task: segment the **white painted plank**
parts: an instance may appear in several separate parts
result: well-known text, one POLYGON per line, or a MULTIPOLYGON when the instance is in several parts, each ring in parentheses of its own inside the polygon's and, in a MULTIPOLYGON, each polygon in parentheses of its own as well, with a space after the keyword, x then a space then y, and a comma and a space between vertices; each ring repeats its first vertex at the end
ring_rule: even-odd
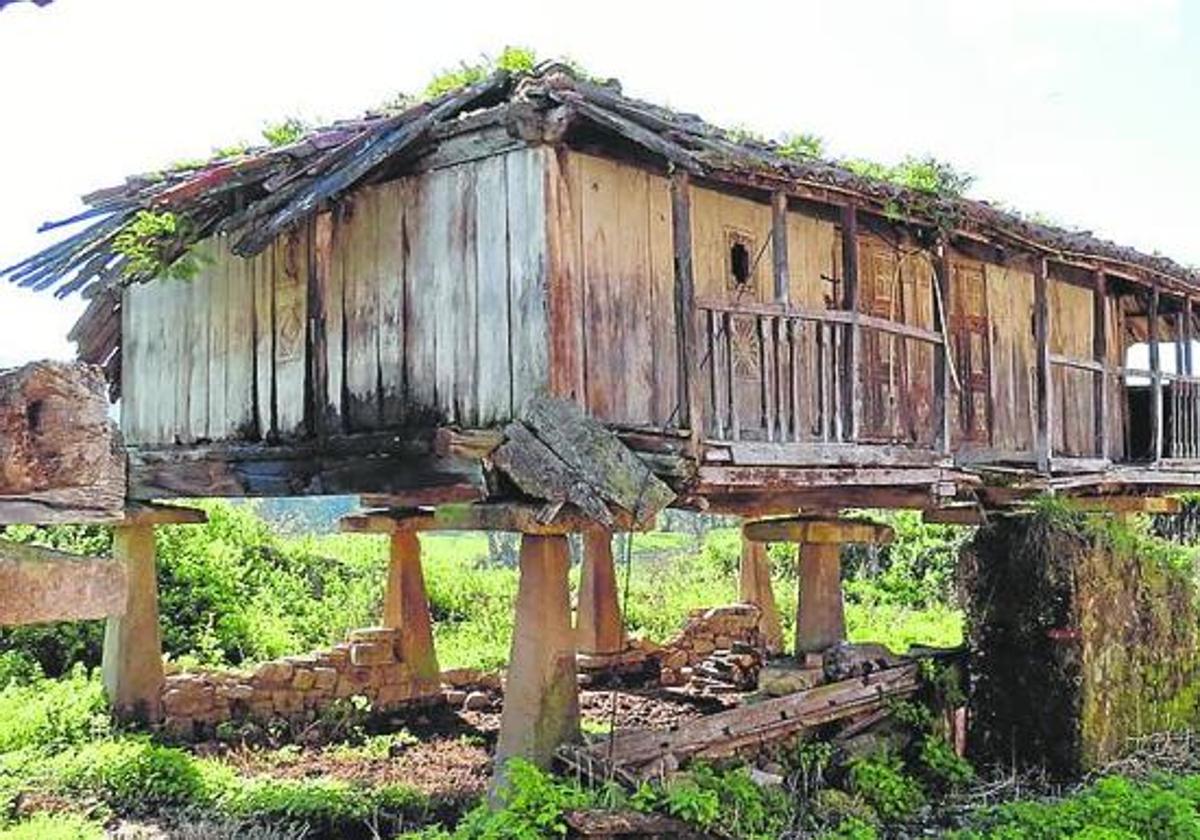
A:
POLYGON ((476 419, 481 427, 496 424, 512 417, 509 339, 507 184, 505 157, 496 156, 477 163, 474 213, 476 222, 475 254, 478 315, 476 323, 479 373, 477 382, 476 419))
POLYGON ((409 193, 408 180, 398 180, 379 186, 379 193, 376 266, 379 285, 378 296, 378 361, 381 414, 382 426, 396 426, 404 420, 404 335, 405 249, 404 220, 409 193))

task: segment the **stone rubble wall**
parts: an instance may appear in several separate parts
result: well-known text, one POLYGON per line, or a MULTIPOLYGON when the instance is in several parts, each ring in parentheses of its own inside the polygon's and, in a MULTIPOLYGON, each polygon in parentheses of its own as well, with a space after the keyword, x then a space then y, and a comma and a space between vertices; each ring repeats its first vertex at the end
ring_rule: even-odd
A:
POLYGON ((294 722, 315 720, 321 711, 339 701, 354 697, 365 697, 375 711, 387 711, 440 699, 443 690, 440 684, 421 683, 403 659, 400 649, 400 632, 394 629, 373 627, 350 631, 348 641, 314 653, 265 662, 248 671, 201 671, 170 675, 166 679, 162 695, 166 731, 179 738, 195 738, 201 731, 227 721, 268 722, 279 720, 294 722))
POLYGON ((728 681, 737 683, 745 681, 740 671, 756 670, 766 652, 766 640, 759 628, 760 608, 751 604, 736 604, 693 610, 683 629, 656 653, 660 663, 660 682, 664 687, 685 685, 701 676, 710 662, 720 663, 724 677, 732 677, 728 681))

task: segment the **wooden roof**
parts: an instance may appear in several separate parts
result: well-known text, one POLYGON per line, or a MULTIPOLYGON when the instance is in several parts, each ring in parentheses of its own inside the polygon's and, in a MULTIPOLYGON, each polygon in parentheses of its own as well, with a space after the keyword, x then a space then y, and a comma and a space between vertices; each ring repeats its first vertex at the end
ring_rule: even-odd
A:
POLYGON ((618 84, 586 81, 561 64, 547 64, 526 75, 499 72, 481 82, 396 113, 377 113, 315 129, 297 142, 282 147, 263 147, 189 167, 135 176, 83 197, 89 209, 73 218, 43 225, 44 230, 87 220, 91 224, 60 242, 0 272, 14 283, 63 297, 79 291, 92 302, 70 336, 80 344, 80 357, 118 372, 119 285, 153 279, 128 273, 128 260, 115 249, 116 234, 141 210, 170 211, 187 221, 188 238, 177 246, 180 254, 192 243, 221 232, 233 236, 233 251, 246 257, 262 251, 277 235, 361 185, 400 176, 414 159, 453 134, 500 123, 532 142, 562 140, 585 130, 594 139, 622 144, 670 169, 685 169, 699 179, 741 187, 776 190, 837 205, 849 203, 916 227, 949 228, 955 234, 1073 262, 1183 292, 1200 292, 1200 272, 1159 255, 1148 254, 1080 232, 1031 221, 982 201, 924 193, 856 173, 832 161, 785 155, 777 144, 740 137, 698 118, 624 96, 618 84))

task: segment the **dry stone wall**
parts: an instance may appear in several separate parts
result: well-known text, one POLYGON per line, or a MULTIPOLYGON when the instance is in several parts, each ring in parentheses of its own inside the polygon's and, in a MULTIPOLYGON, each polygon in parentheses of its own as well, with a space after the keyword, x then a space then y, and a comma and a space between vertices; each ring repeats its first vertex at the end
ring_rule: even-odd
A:
POLYGON ((365 697, 376 711, 386 711, 425 703, 441 698, 441 685, 418 680, 401 656, 399 631, 387 628, 368 628, 351 631, 346 642, 315 653, 266 662, 249 671, 198 671, 167 676, 162 695, 166 730, 177 737, 192 738, 227 720, 266 723, 277 720, 293 722, 312 720, 333 703, 353 697, 365 697))

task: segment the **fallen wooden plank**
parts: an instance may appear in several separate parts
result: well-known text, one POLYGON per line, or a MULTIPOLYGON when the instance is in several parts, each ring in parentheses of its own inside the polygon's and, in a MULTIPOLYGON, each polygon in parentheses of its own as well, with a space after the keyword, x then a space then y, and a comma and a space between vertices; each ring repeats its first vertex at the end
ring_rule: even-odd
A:
POLYGON ((918 666, 915 663, 875 672, 867 676, 824 685, 813 689, 747 706, 743 706, 683 724, 671 731, 622 735, 592 748, 596 755, 622 767, 631 768, 655 765, 667 756, 681 763, 686 759, 703 754, 709 756, 723 755, 748 744, 783 738, 805 729, 845 717, 869 712, 890 698, 911 694, 918 687, 918 666))
POLYGON ((125 497, 125 473, 119 432, 108 415, 107 384, 99 368, 82 364, 35 362, 16 369, 0 371, 0 525, 17 523, 46 524, 77 521, 106 521, 121 515, 125 497))
POLYGON ((99 619, 124 613, 126 598, 126 578, 124 566, 120 562, 72 555, 40 547, 0 540, 0 624, 5 626, 71 620, 99 619))

